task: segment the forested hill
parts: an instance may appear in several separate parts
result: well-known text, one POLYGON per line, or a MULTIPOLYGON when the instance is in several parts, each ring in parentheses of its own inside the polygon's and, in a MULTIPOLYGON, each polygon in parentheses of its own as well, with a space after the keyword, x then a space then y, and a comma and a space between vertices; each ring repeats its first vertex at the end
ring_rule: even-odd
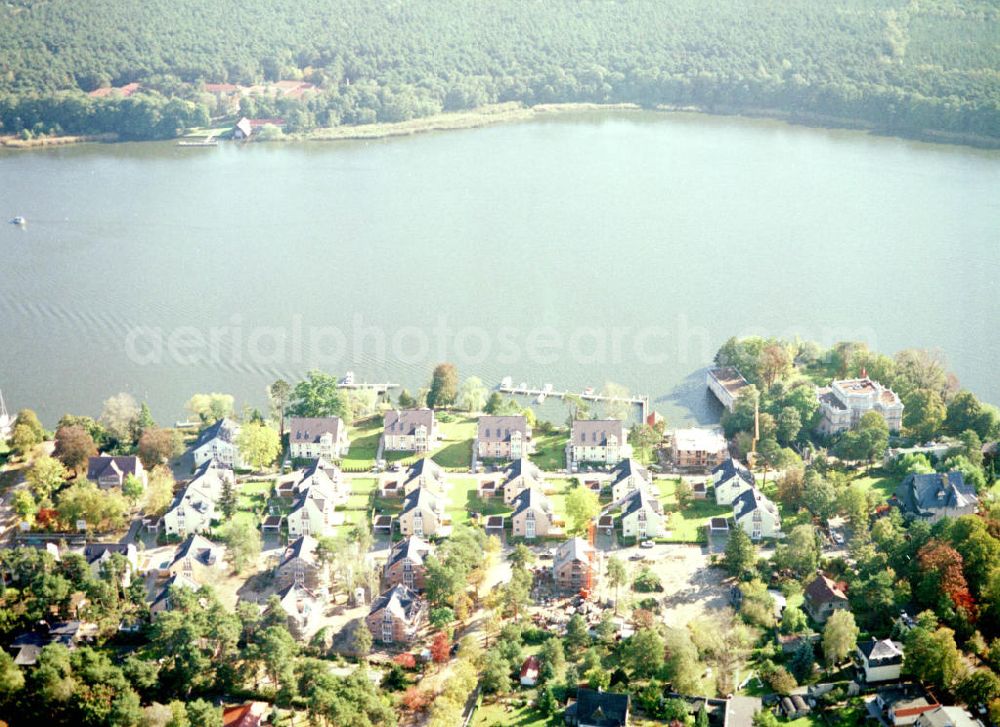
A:
POLYGON ((403 119, 494 102, 633 102, 645 105, 690 105, 718 111, 778 112, 805 119, 855 122, 897 133, 935 131, 1000 139, 1000 6, 993 0, 536 0, 8 0, 0 9, 0 120, 4 133, 85 133, 114 130, 128 137, 170 136, 179 127, 203 122, 223 109, 203 88, 203 83, 249 84, 302 78, 317 86, 302 96, 252 104, 244 111, 285 116, 293 129, 403 119), (89 98, 84 91, 139 82, 143 90, 130 98, 89 98))

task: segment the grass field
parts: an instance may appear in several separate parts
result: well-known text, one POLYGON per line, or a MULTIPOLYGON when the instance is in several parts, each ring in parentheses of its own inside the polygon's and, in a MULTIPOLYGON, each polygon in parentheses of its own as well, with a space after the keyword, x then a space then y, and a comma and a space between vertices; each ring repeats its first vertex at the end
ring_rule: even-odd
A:
POLYGON ((545 725, 557 725, 562 723, 559 715, 549 718, 544 715, 531 706, 534 690, 524 693, 524 698, 528 700, 524 707, 509 707, 495 703, 484 703, 476 712, 470 724, 474 727, 541 727, 545 725))
POLYGON ((468 469, 471 465, 472 447, 477 431, 477 419, 466 415, 448 414, 447 418, 452 421, 441 421, 438 425, 440 440, 440 445, 431 455, 432 459, 443 467, 451 469, 468 469))
POLYGON ((374 464, 379 441, 382 431, 382 424, 380 419, 375 419, 366 422, 357 427, 349 427, 350 448, 347 455, 342 459, 341 466, 347 471, 370 470, 374 464))
POLYGON ((557 471, 565 469, 565 446, 568 433, 565 429, 559 429, 547 434, 534 434, 533 439, 536 452, 529 457, 536 465, 544 471, 557 471))
POLYGON ((673 542, 698 542, 700 534, 711 517, 722 516, 729 516, 733 513, 730 507, 716 505, 713 499, 699 500, 692 499, 684 510, 679 509, 675 493, 677 480, 673 479, 657 479, 661 502, 664 508, 664 512, 669 514, 668 524, 671 534, 666 540, 673 542))

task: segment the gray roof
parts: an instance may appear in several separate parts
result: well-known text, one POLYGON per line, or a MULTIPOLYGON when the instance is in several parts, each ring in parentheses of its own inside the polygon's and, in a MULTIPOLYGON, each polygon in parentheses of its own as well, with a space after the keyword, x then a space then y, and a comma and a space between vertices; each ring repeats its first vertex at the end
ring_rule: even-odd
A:
POLYGON ((419 508, 430 510, 434 512, 438 511, 439 498, 430 490, 424 487, 419 487, 406 496, 402 512, 406 513, 419 508))
POLYGON ((176 563, 185 558, 190 557, 205 565, 209 565, 209 556, 215 552, 219 547, 201 535, 193 534, 187 537, 179 546, 171 563, 172 564, 176 563))
POLYGON ((651 510, 657 513, 661 513, 661 508, 659 503, 644 487, 640 487, 626 494, 622 500, 622 513, 624 517, 640 510, 651 510))
POLYGON ((88 463, 87 479, 95 481, 109 472, 121 477, 135 473, 140 465, 137 456, 116 456, 102 455, 89 458, 88 463))
POLYGON ((734 476, 739 476, 749 484, 753 485, 755 481, 753 473, 741 463, 733 458, 729 457, 711 471, 713 475, 722 473, 722 481, 728 480, 734 476))
POLYGON ((534 487, 529 487, 520 492, 513 502, 515 509, 511 516, 513 517, 526 510, 539 510, 551 516, 551 505, 549 501, 542 491, 534 487))
POLYGON ((630 457, 620 461, 614 468, 613 473, 612 487, 619 482, 633 476, 637 476, 648 482, 652 479, 648 469, 640 464, 636 459, 630 457))
POLYGON ((502 416, 492 415, 479 416, 477 428, 477 437, 479 441, 494 442, 505 442, 510 441, 512 433, 519 432, 523 438, 527 436, 528 429, 527 418, 523 415, 506 415, 502 416))
POLYGON ((417 535, 411 535, 394 546, 391 552, 387 563, 387 567, 393 565, 402 560, 409 560, 418 565, 422 565, 424 557, 434 552, 435 547, 417 535))
POLYGON ((592 727, 623 727, 627 724, 630 704, 630 695, 609 692, 597 691, 582 687, 577 690, 577 700, 566 710, 574 719, 576 724, 594 725, 592 727))
POLYGON ((504 484, 511 482, 521 477, 541 483, 543 477, 541 471, 527 456, 523 456, 514 460, 508 465, 504 472, 504 484))
POLYGON ((218 420, 200 433, 193 447, 196 449, 218 438, 228 442, 234 442, 235 435, 239 428, 238 424, 232 420, 227 418, 223 418, 218 420))
POLYGON ((415 430, 422 425, 430 431, 434 425, 434 412, 430 409, 412 409, 408 410, 390 410, 384 414, 384 430, 386 434, 406 436, 415 434, 415 430))
POLYGON ((127 558, 135 549, 134 545, 122 543, 90 543, 85 546, 83 554, 87 562, 91 564, 103 557, 107 553, 117 553, 127 558))
POLYGON ((313 563, 317 562, 316 555, 316 549, 318 545, 318 541, 310 535, 306 534, 301 536, 289 545, 284 552, 282 560, 278 567, 283 566, 290 561, 297 558, 313 563))
POLYGON ((338 440, 343 423, 340 417, 315 417, 311 418, 290 418, 289 423, 289 443, 318 443, 321 436, 328 433, 332 435, 335 442, 338 440))
POLYGON ((445 475, 444 469, 429 457, 424 457, 415 461, 408 469, 406 473, 405 482, 409 482, 422 476, 429 477, 436 479, 444 479, 445 475))
POLYGON ((566 563, 572 561, 591 562, 587 554, 594 550, 583 538, 573 538, 559 545, 554 558, 554 567, 557 568, 566 563))
POLYGON ((621 420, 612 419, 608 420, 574 420, 572 427, 571 439, 572 445, 585 446, 605 446, 609 436, 616 436, 619 445, 625 443, 624 430, 624 424, 621 420))
POLYGON ((888 639, 879 640, 869 639, 858 644, 857 648, 864 655, 870 666, 881 666, 902 663, 903 659, 902 644, 888 639))
POLYGON ((734 517, 738 520, 748 514, 758 509, 765 510, 778 518, 779 516, 778 510, 774 503, 765 496, 756 487, 752 487, 746 490, 734 499, 733 504, 734 517))
POLYGON ((961 472, 953 470, 947 473, 913 474, 908 475, 895 491, 895 497, 903 511, 913 515, 924 516, 943 509, 972 509, 979 503, 974 486, 965 483, 961 472))
POLYGON ((403 584, 399 584, 379 596, 372 604, 369 614, 375 613, 387 608, 393 615, 410 622, 423 610, 423 604, 417 593, 403 584))

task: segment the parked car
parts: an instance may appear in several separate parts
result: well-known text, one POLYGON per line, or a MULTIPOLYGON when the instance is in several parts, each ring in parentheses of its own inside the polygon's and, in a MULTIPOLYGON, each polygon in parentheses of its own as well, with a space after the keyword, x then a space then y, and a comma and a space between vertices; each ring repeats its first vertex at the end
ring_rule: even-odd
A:
POLYGON ((640 543, 639 547, 645 549, 650 549, 654 547, 655 543, 650 540, 645 540, 640 543))

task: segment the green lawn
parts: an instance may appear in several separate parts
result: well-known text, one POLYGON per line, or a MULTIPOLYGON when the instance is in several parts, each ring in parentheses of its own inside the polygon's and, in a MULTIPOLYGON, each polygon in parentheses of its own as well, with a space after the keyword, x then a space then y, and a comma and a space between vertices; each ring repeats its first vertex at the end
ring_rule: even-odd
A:
POLYGON ((729 516, 733 513, 730 507, 717 505, 712 498, 704 500, 692 499, 684 510, 680 511, 675 494, 677 479, 658 479, 654 482, 659 486, 660 500, 664 508, 664 512, 668 514, 668 527, 671 532, 670 537, 666 539, 671 542, 697 542, 710 518, 720 516, 729 516))
POLYGON ((529 457, 542 471, 557 471, 565 469, 566 465, 565 452, 565 447, 568 436, 568 431, 564 429, 558 429, 546 434, 532 434, 536 452, 529 457))
POLYGON ((878 469, 873 469, 870 475, 863 472, 851 480, 851 484, 862 484, 866 489, 878 491, 881 501, 887 500, 893 493, 898 485, 900 480, 894 476, 887 474, 884 470, 878 469))
POLYGON ((549 718, 540 713, 532 705, 535 689, 522 691, 519 696, 527 700, 525 707, 508 707, 500 704, 484 702, 476 712, 470 724, 474 727, 541 727, 545 725, 556 725, 562 723, 561 712, 553 717, 549 718))
POLYGON ((350 447, 348 453, 341 461, 341 466, 348 471, 370 470, 374 464, 380 437, 382 433, 382 426, 381 419, 365 421, 362 425, 349 427, 350 447))
POLYGON ((448 414, 447 418, 452 421, 442 421, 438 423, 438 430, 440 438, 440 445, 431 455, 435 462, 445 468, 467 470, 471 465, 472 447, 477 431, 477 419, 466 415, 448 414))

